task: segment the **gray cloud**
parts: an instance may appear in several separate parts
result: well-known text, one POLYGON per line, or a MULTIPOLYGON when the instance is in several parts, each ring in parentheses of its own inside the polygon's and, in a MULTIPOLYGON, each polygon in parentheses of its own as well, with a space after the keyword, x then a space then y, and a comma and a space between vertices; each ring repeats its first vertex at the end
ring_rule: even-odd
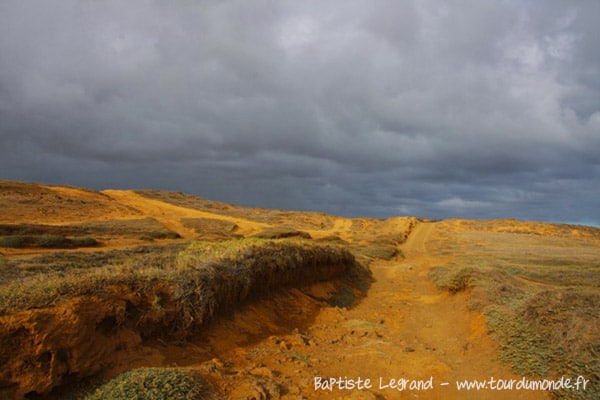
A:
POLYGON ((180 190, 211 198, 247 205, 316 210, 353 216, 417 215, 427 217, 510 217, 600 224, 600 211, 596 205, 600 186, 600 53, 597 45, 599 2, 435 1, 234 1, 170 2, 135 0, 131 2, 70 0, 55 2, 5 0, 0 5, 0 166, 3 178, 74 184, 91 187, 147 187, 180 190))

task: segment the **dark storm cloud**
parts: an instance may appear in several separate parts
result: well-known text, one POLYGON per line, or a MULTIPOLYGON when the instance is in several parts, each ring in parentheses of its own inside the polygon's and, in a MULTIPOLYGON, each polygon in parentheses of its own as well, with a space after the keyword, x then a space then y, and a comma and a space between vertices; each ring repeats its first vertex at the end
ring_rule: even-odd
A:
POLYGON ((596 204, 600 189, 600 50, 597 46, 599 5, 596 1, 567 2, 557 1, 304 1, 236 1, 168 2, 136 0, 128 2, 75 0, 56 2, 5 0, 0 5, 0 165, 3 178, 74 184, 91 187, 146 187, 178 190, 241 204, 318 210, 347 215, 384 216, 406 214, 434 217, 504 217, 600 223, 600 212, 596 204))

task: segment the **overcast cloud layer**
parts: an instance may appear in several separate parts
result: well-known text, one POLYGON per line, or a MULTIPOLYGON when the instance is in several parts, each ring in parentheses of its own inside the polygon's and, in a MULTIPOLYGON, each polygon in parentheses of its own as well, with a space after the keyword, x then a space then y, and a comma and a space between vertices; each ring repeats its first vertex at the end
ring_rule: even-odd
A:
POLYGON ((4 0, 0 1, 0 178, 101 188, 151 188, 176 190, 243 205, 320 211, 349 216, 415 215, 425 217, 514 218, 600 224, 600 1, 421 1, 258 1, 105 1, 77 0, 43 1, 4 0))

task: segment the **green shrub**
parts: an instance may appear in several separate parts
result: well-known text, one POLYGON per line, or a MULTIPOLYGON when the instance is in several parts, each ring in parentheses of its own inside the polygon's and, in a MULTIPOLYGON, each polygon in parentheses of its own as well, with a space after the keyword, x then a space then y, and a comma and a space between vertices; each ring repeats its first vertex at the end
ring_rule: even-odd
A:
POLYGON ((167 400, 199 400, 212 398, 208 384, 200 377, 176 369, 160 368, 139 368, 123 373, 99 388, 92 394, 86 397, 85 400, 167 400))
POLYGON ((0 237, 0 247, 11 248, 22 248, 26 246, 28 241, 26 236, 16 235, 12 235, 14 236, 4 236, 0 237))
POLYGON ((470 267, 462 268, 457 271, 450 271, 446 268, 442 267, 434 267, 429 274, 430 279, 435 283, 438 289, 448 291, 453 294, 461 292, 472 286, 472 280, 475 272, 473 268, 470 267))
POLYGON ((154 232, 150 232, 145 234, 140 237, 140 239, 145 240, 152 241, 156 239, 178 239, 182 237, 177 233, 172 231, 156 231, 154 232))
POLYGON ((271 227, 263 230, 253 235, 253 237, 265 239, 276 239, 297 237, 305 239, 311 239, 310 234, 306 232, 297 230, 293 228, 287 227, 271 227))
POLYGON ((64 237, 59 235, 49 234, 42 235, 34 237, 34 247, 51 248, 62 248, 71 247, 70 241, 64 237))
POLYGON ((77 237, 70 239, 70 241, 72 245, 72 247, 94 247, 100 244, 98 242, 95 238, 84 236, 86 237, 77 237))
POLYGON ((370 244, 358 246, 353 249, 355 254, 360 257, 364 257, 368 259, 377 259, 390 260, 395 257, 402 254, 395 245, 387 243, 370 243, 370 244))
POLYGON ((60 235, 52 234, 44 234, 40 235, 13 235, 0 237, 0 247, 13 248, 41 248, 56 249, 82 247, 93 247, 99 244, 96 240, 90 237, 75 237, 70 239, 60 235))

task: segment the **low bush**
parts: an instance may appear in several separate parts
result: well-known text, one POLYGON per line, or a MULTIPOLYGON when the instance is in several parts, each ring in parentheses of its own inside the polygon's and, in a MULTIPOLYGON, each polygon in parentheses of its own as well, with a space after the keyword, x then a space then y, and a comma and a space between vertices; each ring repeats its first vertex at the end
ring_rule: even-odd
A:
POLYGON ((443 267, 435 267, 430 270, 429 277, 440 290, 444 290, 454 294, 461 292, 472 286, 472 282, 475 272, 473 268, 468 267, 453 271, 451 271, 443 267))
POLYGON ((62 236, 58 235, 48 234, 37 236, 32 237, 33 241, 33 247, 50 248, 65 248, 72 247, 72 242, 68 239, 62 236))
POLYGON ((71 243, 73 247, 94 247, 100 244, 99 243, 95 238, 84 236, 86 237, 75 237, 70 239, 71 243))
POLYGON ((234 223, 226 220, 217 219, 213 218, 183 218, 182 222, 184 226, 195 230, 199 235, 209 234, 232 235, 238 226, 234 223))
POLYGON ((139 237, 141 238, 139 239, 151 241, 158 239, 178 239, 182 237, 178 234, 178 233, 170 231, 166 231, 168 232, 153 232, 147 233, 139 237))
POLYGON ((390 260, 395 257, 402 254, 396 245, 388 243, 382 242, 371 243, 364 245, 359 245, 352 248, 354 254, 358 257, 374 260, 372 259, 377 259, 390 260))
POLYGON ((97 389, 93 394, 87 396, 85 400, 167 400, 203 400, 212 398, 210 387, 204 379, 199 376, 176 369, 164 368, 140 368, 123 373, 97 389))
POLYGON ((13 248, 36 248, 59 249, 83 247, 93 247, 99 244, 96 240, 90 237, 80 237, 68 238, 60 235, 50 234, 44 234, 40 235, 13 235, 0 237, 0 247, 13 248))
POLYGON ((26 236, 18 235, 13 235, 11 236, 4 236, 0 237, 0 247, 9 248, 22 248, 26 246, 27 244, 27 238, 26 236))
POLYGON ((281 227, 274 227, 265 229, 253 235, 253 237, 257 238, 268 239, 276 239, 289 238, 296 237, 306 239, 311 239, 311 235, 306 232, 297 230, 293 228, 279 226, 281 227))

